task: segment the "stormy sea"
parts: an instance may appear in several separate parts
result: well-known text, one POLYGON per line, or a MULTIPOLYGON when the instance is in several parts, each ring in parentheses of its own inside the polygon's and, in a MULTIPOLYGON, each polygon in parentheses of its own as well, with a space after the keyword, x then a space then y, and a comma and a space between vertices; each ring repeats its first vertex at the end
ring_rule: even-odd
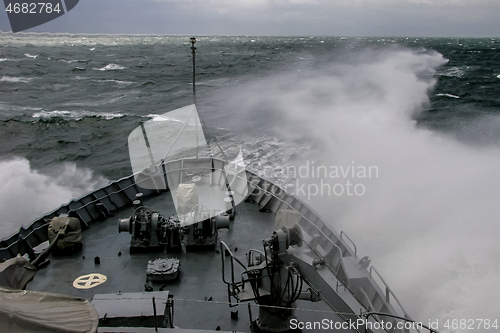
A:
MULTIPOLYGON (((500 248, 497 241, 500 229, 500 39, 434 38, 319 37, 249 37, 197 36, 196 75, 197 106, 208 142, 241 146, 248 168, 271 180, 302 198, 339 232, 343 229, 356 244, 359 256, 368 256, 411 316, 423 324, 439 321, 440 332, 466 332, 462 327, 444 327, 446 320, 479 320, 500 321, 500 248)), ((0 238, 6 238, 37 217, 77 197, 132 173, 127 142, 131 130, 159 115, 193 103, 192 64, 190 36, 134 35, 92 35, 0 33, 0 238)), ((483 325, 474 331, 492 332, 483 325)))

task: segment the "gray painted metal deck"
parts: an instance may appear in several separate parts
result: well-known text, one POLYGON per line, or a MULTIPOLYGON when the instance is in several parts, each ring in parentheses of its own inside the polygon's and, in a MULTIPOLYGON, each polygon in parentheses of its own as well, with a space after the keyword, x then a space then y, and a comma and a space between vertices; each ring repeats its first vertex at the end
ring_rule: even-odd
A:
MULTIPOLYGON (((27 289, 68 294, 90 299, 96 294, 143 292, 146 281, 146 269, 148 260, 163 257, 178 257, 181 261, 179 280, 165 283, 165 290, 174 295, 175 312, 174 325, 180 328, 215 330, 219 325, 221 330, 249 332, 249 321, 248 308, 245 303, 231 309, 227 303, 227 286, 222 282, 221 257, 218 251, 178 253, 129 253, 130 233, 118 233, 117 221, 119 217, 126 217, 132 214, 134 207, 129 207, 118 214, 101 222, 97 222, 84 232, 82 252, 69 256, 59 257, 51 256, 49 265, 39 271, 34 280, 28 284, 27 289), (91 289, 83 290, 74 288, 72 284, 77 277, 92 273, 104 274, 107 278, 106 282, 91 289), (239 310, 239 320, 231 319, 231 311, 239 310), (95 256, 100 256, 100 264, 94 265, 95 256)), ((243 262, 246 252, 251 249, 262 249, 262 239, 269 238, 274 230, 274 214, 270 212, 260 212, 257 203, 243 203, 238 208, 235 220, 229 230, 219 230, 219 239, 225 241, 243 262)), ((144 205, 167 216, 176 213, 168 192, 163 195, 150 197, 144 200, 144 205)), ((327 312, 307 313, 301 317, 318 320, 337 317, 326 313, 331 310, 324 304, 320 303, 311 304, 305 301, 299 301, 299 308, 323 310, 327 312)), ((158 313, 163 313, 164 306, 161 299, 157 300, 158 313)), ((256 306, 252 306, 254 320, 258 311, 256 306)), ((162 284, 156 283, 153 290, 158 291, 162 284)))
MULTIPOLYGON (((148 260, 174 256, 181 260, 179 280, 166 284, 165 289, 174 295, 175 309, 174 324, 182 328, 212 330, 220 326, 221 330, 249 331, 248 309, 245 305, 230 309, 227 304, 227 289, 221 280, 221 255, 216 252, 191 252, 179 254, 151 253, 129 254, 130 234, 118 232, 117 219, 131 216, 134 208, 130 205, 138 192, 144 192, 143 203, 154 211, 159 211, 166 217, 175 214, 175 208, 168 190, 155 189, 143 190, 131 175, 65 205, 39 219, 27 228, 0 243, 0 256, 6 259, 26 250, 23 238, 33 247, 46 240, 46 220, 56 215, 72 210, 88 228, 83 235, 84 249, 79 253, 63 257, 52 256, 49 266, 40 270, 27 289, 70 294, 90 299, 96 294, 134 292, 143 292, 146 281, 146 269, 148 260), (90 273, 100 273, 107 276, 106 282, 94 288, 86 290, 75 289, 72 285, 75 278, 90 273), (239 320, 230 319, 230 311, 239 310, 239 320), (101 264, 96 265, 93 259, 98 256, 101 264)), ((238 205, 236 218, 230 230, 219 230, 219 241, 223 240, 243 262, 249 249, 262 250, 262 239, 269 238, 274 230, 274 217, 276 212, 283 209, 293 210, 302 216, 299 225, 303 233, 305 245, 301 248, 291 251, 307 268, 313 259, 324 257, 324 265, 317 267, 313 274, 321 277, 326 283, 321 291, 324 296, 332 291, 339 294, 355 315, 368 311, 381 311, 408 317, 390 289, 373 267, 361 270, 352 268, 358 261, 355 245, 344 233, 332 230, 304 203, 283 191, 277 186, 247 171, 245 181, 248 185, 248 200, 238 205)), ((305 301, 297 301, 297 316, 299 320, 312 321, 325 319, 342 320, 323 302, 313 303, 305 301)), ((168 176, 182 178, 182 167, 167 168, 168 176)), ((221 165, 222 161, 213 159, 211 165, 221 165)), ((254 320, 257 315, 257 306, 252 306, 254 320)), ((145 182, 154 182, 143 176, 145 182)))

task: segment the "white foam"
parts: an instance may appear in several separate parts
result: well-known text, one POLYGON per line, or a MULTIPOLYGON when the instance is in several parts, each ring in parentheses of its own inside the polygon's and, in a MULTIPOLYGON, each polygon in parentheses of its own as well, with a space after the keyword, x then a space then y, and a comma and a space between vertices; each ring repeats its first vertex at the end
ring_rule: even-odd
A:
POLYGON ((0 237, 7 237, 14 233, 22 226, 27 226, 35 219, 69 201, 102 186, 106 185, 108 181, 101 177, 95 177, 90 170, 79 168, 73 163, 65 163, 53 167, 53 175, 45 175, 31 169, 29 162, 23 158, 16 159, 0 162, 0 182, 2 186, 0 197, 0 210, 2 214, 2 222, 0 226, 0 237))
POLYGON ((98 80, 94 82, 106 82, 115 83, 121 85, 129 85, 135 83, 131 81, 123 81, 111 79, 106 79, 104 80, 98 80))
POLYGON ((156 122, 165 121, 181 123, 184 123, 184 121, 163 115, 154 114, 150 114, 144 117, 148 118, 152 118, 151 120, 156 122))
POLYGON ((101 68, 93 68, 94 70, 107 71, 120 70, 125 69, 125 67, 115 64, 109 64, 101 68))
POLYGON ((58 110, 52 111, 42 111, 44 110, 35 113, 31 116, 34 118, 42 118, 47 119, 57 117, 68 119, 79 120, 85 117, 101 117, 110 120, 115 118, 119 118, 125 115, 121 113, 99 113, 87 111, 62 111, 58 110))
POLYGON ((461 97, 454 95, 446 93, 438 93, 440 94, 436 94, 436 96, 444 97, 448 97, 458 99, 461 97))
POLYGON ((456 66, 452 67, 444 69, 438 71, 438 75, 442 76, 451 77, 463 77, 465 74, 465 70, 470 68, 469 66, 465 66, 459 67, 456 66))
POLYGON ((0 78, 0 82, 20 83, 27 83, 31 81, 32 79, 33 78, 19 77, 4 76, 0 78))
POLYGON ((23 55, 27 56, 25 57, 33 58, 33 59, 37 58, 38 55, 31 55, 27 53, 23 55))

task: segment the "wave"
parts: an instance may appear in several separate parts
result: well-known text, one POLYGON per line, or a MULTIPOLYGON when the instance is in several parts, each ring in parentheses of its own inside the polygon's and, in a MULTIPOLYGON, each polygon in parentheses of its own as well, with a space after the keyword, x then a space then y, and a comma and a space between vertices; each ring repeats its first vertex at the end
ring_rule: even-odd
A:
POLYGON ((168 121, 173 122, 184 123, 184 121, 175 119, 176 118, 171 118, 162 114, 163 115, 155 114, 149 114, 145 116, 142 117, 147 118, 152 118, 152 121, 168 121))
POLYGON ((75 76, 71 79, 79 80, 83 80, 90 79, 90 77, 76 76, 75 76))
MULTIPOLYGON (((500 185, 500 159, 497 148, 475 147, 464 144, 454 138, 415 125, 415 113, 424 112, 436 83, 435 75, 447 61, 440 53, 429 51, 421 52, 409 50, 368 50, 359 50, 355 56, 347 55, 321 66, 303 67, 300 72, 284 71, 245 82, 211 98, 215 101, 223 101, 225 110, 238 110, 238 126, 245 128, 256 118, 266 119, 266 125, 290 142, 310 142, 316 165, 351 165, 376 166, 380 173, 380 178, 350 180, 353 187, 359 183, 367 191, 358 196, 319 194, 324 189, 317 179, 303 177, 300 184, 315 185, 318 190, 310 205, 332 224, 355 236, 353 240, 371 256, 374 263, 411 315, 425 322, 429 319, 496 317, 499 308, 490 306, 500 297, 500 289, 491 289, 500 273, 500 268, 490 263, 497 262, 498 210, 498 189, 500 185)), ((338 184, 344 185, 348 179, 324 178, 324 182, 332 187, 338 184)), ((295 163, 298 167, 306 165, 308 156, 299 155, 295 163)))
POLYGON ((101 80, 95 80, 94 82, 117 83, 115 84, 122 85, 127 85, 134 84, 134 82, 130 81, 123 81, 112 79, 105 79, 101 80))
POLYGON ((6 103, 7 102, 0 101, 0 110, 6 110, 21 111, 21 112, 26 110, 35 111, 40 111, 43 109, 38 107, 23 106, 19 106, 6 103))
POLYGON ((149 80, 141 84, 141 87, 143 87, 151 85, 156 85, 156 82, 152 80, 149 80))
POLYGON ((16 77, 4 76, 0 78, 0 82, 19 83, 28 83, 34 78, 20 77, 16 77))
MULTIPOLYGON (((89 118, 99 118, 107 120, 111 120, 119 118, 135 117, 146 118, 156 121, 170 121, 183 123, 182 121, 171 118, 161 114, 154 114, 140 115, 125 113, 116 113, 106 112, 102 113, 89 111, 67 111, 61 110, 47 111, 40 108, 24 107, 18 107, 9 105, 5 105, 5 103, 0 102, 0 110, 4 110, 8 111, 11 109, 16 111, 17 115, 1 112, 0 115, 8 117, 1 121, 5 121, 13 119, 20 121, 32 122, 33 118, 40 120, 49 121, 53 119, 59 119, 77 121, 89 118), (37 111, 31 114, 19 115, 18 113, 23 110, 28 110, 37 111)), ((225 128, 217 128, 221 130, 228 130, 225 128)))
POLYGON ((109 71, 120 70, 125 69, 125 67, 115 64, 109 64, 101 68, 93 68, 93 70, 105 71, 109 71))
POLYGON ((65 88, 71 87, 71 85, 69 84, 59 84, 57 83, 53 84, 45 83, 47 84, 43 84, 40 88, 42 90, 57 91, 61 90, 65 88))
POLYGON ((59 59, 59 62, 68 63, 66 64, 79 63, 87 63, 87 60, 76 60, 78 59, 73 60, 59 59))
POLYGON ((105 94, 94 97, 96 98, 90 99, 88 98, 87 100, 79 102, 69 102, 62 104, 65 106, 69 106, 74 107, 72 106, 87 107, 95 107, 103 105, 112 104, 117 102, 125 98, 129 97, 129 95, 137 94, 137 91, 130 91, 126 94, 122 94, 118 95, 114 94, 105 94))
POLYGON ((27 56, 26 57, 35 59, 36 57, 37 59, 38 55, 32 55, 27 53, 23 55, 27 56))
POLYGON ((86 118, 103 118, 107 120, 111 120, 116 118, 120 118, 125 116, 125 114, 119 113, 101 113, 86 111, 60 111, 57 110, 53 111, 43 111, 37 112, 32 115, 32 118, 38 118, 47 119, 58 118, 74 120, 80 120, 86 118))
POLYGON ((448 97, 458 99, 461 97, 454 95, 446 93, 439 93, 434 96, 443 97, 448 97))
POLYGON ((450 77, 456 77, 460 78, 464 76, 465 75, 465 71, 471 67, 467 66, 464 66, 460 67, 454 66, 455 67, 446 68, 442 69, 437 72, 437 75, 441 76, 450 77))

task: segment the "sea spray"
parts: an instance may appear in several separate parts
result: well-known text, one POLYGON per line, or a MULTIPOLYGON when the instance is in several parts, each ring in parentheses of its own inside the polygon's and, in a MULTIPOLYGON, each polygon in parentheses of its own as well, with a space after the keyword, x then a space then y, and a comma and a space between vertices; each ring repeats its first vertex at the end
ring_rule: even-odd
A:
POLYGON ((0 226, 0 235, 4 238, 16 232, 20 226, 27 226, 36 218, 55 209, 71 200, 107 184, 107 180, 101 177, 95 177, 90 170, 79 168, 73 163, 65 163, 54 167, 44 174, 32 169, 28 160, 21 158, 0 161, 0 184, 2 184, 2 193, 0 199, 0 210, 2 214, 0 226))
MULTIPOLYGON (((313 146, 318 164, 327 166, 350 165, 353 160, 359 165, 378 166, 379 177, 363 179, 367 192, 360 196, 316 196, 310 203, 336 230, 345 230, 357 244, 363 255, 369 255, 409 313, 416 319, 426 322, 438 319, 442 324, 448 319, 495 319, 499 310, 494 305, 500 297, 500 289, 495 287, 500 271, 497 237, 500 233, 498 195, 500 184, 500 151, 492 146, 480 147, 464 144, 451 137, 418 127, 414 117, 426 107, 435 84, 435 71, 447 61, 437 51, 394 49, 377 50, 369 49, 351 57, 340 58, 320 66, 278 73, 252 81, 230 92, 240 106, 240 110, 255 117, 264 116, 281 135, 291 141, 304 141, 313 146)), ((319 184, 318 177, 301 180, 319 184)), ((298 156, 295 166, 304 165, 305 161, 298 156)), ((319 181, 329 181, 328 176, 319 181)), ((442 332, 449 331, 440 326, 442 332)))

